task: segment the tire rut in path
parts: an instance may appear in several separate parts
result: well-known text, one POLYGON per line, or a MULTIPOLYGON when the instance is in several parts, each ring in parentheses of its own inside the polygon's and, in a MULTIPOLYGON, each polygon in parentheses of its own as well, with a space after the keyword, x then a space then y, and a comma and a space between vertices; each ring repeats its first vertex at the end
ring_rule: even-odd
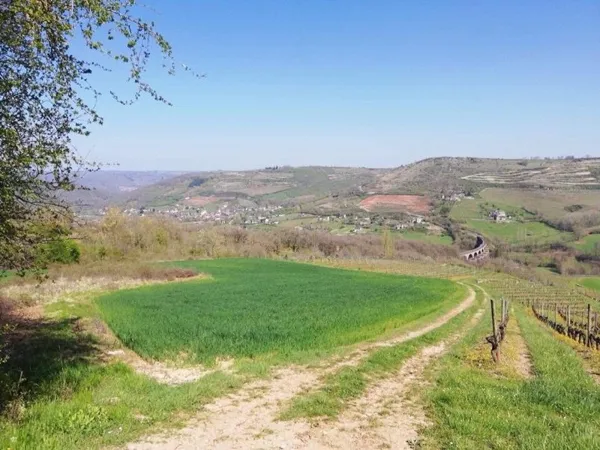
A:
MULTIPOLYGON (((425 413, 417 398, 408 398, 414 392, 423 390, 427 384, 424 378, 424 371, 435 359, 440 357, 464 334, 465 329, 441 342, 425 348, 411 358, 392 376, 384 379, 370 386, 365 394, 342 413, 338 420, 330 423, 326 422, 311 430, 309 434, 311 444, 317 444, 315 448, 375 450, 384 448, 401 450, 414 448, 418 440, 418 430, 427 425, 425 413)), ((483 315, 484 310, 480 309, 473 317, 468 327, 471 328, 483 315)), ((314 448, 309 446, 303 447, 298 446, 293 448, 314 448)))
MULTIPOLYGON (((250 449, 318 449, 343 448, 322 437, 335 430, 324 424, 332 424, 336 422, 322 422, 326 428, 317 427, 306 421, 278 421, 277 417, 281 406, 300 393, 315 388, 322 380, 323 375, 344 366, 357 364, 374 349, 399 344, 423 335, 443 325, 472 305, 475 299, 475 292, 469 288, 469 295, 462 303, 422 328, 394 338, 361 347, 348 358, 327 368, 318 368, 290 367, 276 371, 272 379, 253 382, 234 394, 219 399, 205 406, 200 414, 183 429, 173 433, 150 436, 144 440, 129 444, 126 449, 133 450, 250 449)), ((346 440, 345 448, 371 448, 360 442, 349 443, 346 440)), ((428 360, 436 356, 437 351, 424 349, 423 353, 432 352, 428 360)), ((406 374, 399 373, 396 378, 400 378, 406 374)), ((408 366, 410 359, 404 366, 408 366)))

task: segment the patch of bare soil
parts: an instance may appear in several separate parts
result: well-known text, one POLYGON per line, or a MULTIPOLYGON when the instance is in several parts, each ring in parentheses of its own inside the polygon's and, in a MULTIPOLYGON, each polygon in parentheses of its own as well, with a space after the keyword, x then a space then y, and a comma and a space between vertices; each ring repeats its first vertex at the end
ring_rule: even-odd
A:
POLYGON ((367 211, 372 211, 378 208, 390 208, 402 211, 407 211, 418 214, 428 214, 431 208, 431 201, 428 197, 420 195, 394 195, 389 194, 385 195, 374 195, 366 198, 359 203, 360 207, 367 211))
POLYGON ((185 199, 184 202, 185 204, 198 207, 202 207, 206 205, 216 201, 220 199, 219 198, 214 196, 196 196, 185 199))
MULTIPOLYGON (((416 415, 401 417, 406 407, 404 403, 397 410, 391 409, 407 391, 410 381, 416 379, 430 361, 447 349, 447 342, 439 345, 426 348, 418 355, 408 361, 396 376, 373 387, 350 411, 335 422, 325 421, 320 424, 304 421, 283 422, 277 420, 280 407, 298 394, 312 389, 320 383, 323 373, 329 372, 340 365, 313 369, 294 367, 279 370, 271 380, 263 380, 252 383, 235 394, 220 399, 205 407, 202 413, 189 425, 173 435, 167 434, 156 435, 127 446, 129 450, 176 449, 321 449, 342 448, 346 449, 393 448, 410 448, 406 447, 385 447, 386 443, 402 444, 416 437, 416 430, 422 420, 416 415), (390 413, 388 423, 383 428, 378 426, 389 416, 378 412, 381 405, 390 413), (383 439, 369 433, 379 427, 378 434, 383 433, 383 439)), ((471 289, 468 296, 461 304, 426 326, 397 338, 365 346, 340 364, 356 364, 372 350, 379 347, 395 345, 422 335, 442 325, 471 305, 475 299, 475 292, 471 289)))
POLYGON ((208 368, 198 365, 193 366, 177 364, 177 363, 172 364, 155 361, 146 361, 134 352, 126 349, 105 350, 106 357, 110 359, 117 359, 127 364, 134 369, 136 373, 144 375, 162 384, 177 385, 196 381, 203 377, 218 371, 225 372, 230 372, 234 361, 229 359, 218 361, 214 368, 208 368))
POLYGON ((209 368, 198 365, 189 365, 186 361, 186 355, 182 355, 181 360, 168 362, 150 361, 145 360, 132 350, 123 347, 119 340, 101 319, 81 319, 77 322, 77 326, 80 330, 94 335, 99 341, 103 361, 120 361, 130 366, 137 373, 151 378, 160 383, 171 385, 176 385, 196 381, 201 378, 218 371, 231 372, 234 361, 230 359, 218 360, 215 367, 209 368))
POLYGON ((173 436, 166 434, 154 436, 144 441, 130 444, 126 447, 131 450, 154 449, 168 450, 199 449, 221 449, 296 448, 289 445, 304 432, 308 432, 311 425, 305 424, 296 425, 275 421, 280 405, 315 382, 317 378, 315 374, 305 369, 291 367, 278 371, 273 380, 263 380, 252 383, 237 393, 220 399, 205 407, 201 415, 186 427, 173 436))
POLYGON ((426 418, 423 411, 415 400, 408 397, 409 392, 413 390, 413 386, 423 375, 425 369, 433 359, 443 354, 449 345, 445 342, 424 349, 418 354, 407 361, 395 375, 374 385, 367 390, 366 394, 340 416, 337 421, 322 423, 310 431, 310 440, 318 442, 324 448, 399 449, 407 449, 414 448, 414 443, 418 441, 418 429, 426 424, 426 418))

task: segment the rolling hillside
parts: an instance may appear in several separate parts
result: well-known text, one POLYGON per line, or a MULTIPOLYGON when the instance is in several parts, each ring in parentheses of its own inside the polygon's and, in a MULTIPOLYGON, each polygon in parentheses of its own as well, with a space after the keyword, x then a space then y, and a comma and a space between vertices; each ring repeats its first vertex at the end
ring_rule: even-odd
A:
MULTIPOLYGON (((359 209, 360 203, 371 195, 404 194, 428 195, 432 199, 455 193, 477 193, 487 188, 512 188, 512 196, 525 191, 539 193, 548 190, 569 192, 579 190, 588 192, 600 188, 600 159, 552 159, 518 160, 471 158, 433 158, 392 169, 348 168, 340 167, 277 167, 248 171, 227 171, 180 173, 158 172, 130 172, 104 171, 89 175, 87 185, 93 189, 74 196, 98 207, 114 204, 131 207, 161 207, 179 203, 197 206, 230 201, 312 208, 324 210, 359 209)), ((535 195, 518 203, 524 206, 535 199, 535 195)))
POLYGON ((524 187, 566 189, 577 187, 582 188, 600 188, 600 158, 590 159, 547 159, 523 160, 472 158, 434 158, 421 161, 395 169, 381 176, 375 187, 378 192, 395 193, 399 191, 420 193, 424 192, 435 193, 447 191, 466 190, 477 192, 486 187, 498 186, 505 187, 524 187))

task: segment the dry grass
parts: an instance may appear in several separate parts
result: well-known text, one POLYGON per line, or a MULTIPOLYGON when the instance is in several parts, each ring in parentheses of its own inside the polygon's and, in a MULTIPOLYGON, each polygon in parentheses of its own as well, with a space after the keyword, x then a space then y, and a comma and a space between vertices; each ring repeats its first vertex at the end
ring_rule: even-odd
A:
POLYGON ((448 278, 457 279, 471 276, 479 272, 478 267, 451 260, 434 262, 401 260, 387 260, 363 258, 361 259, 336 259, 322 258, 311 261, 316 264, 339 268, 378 272, 389 273, 417 276, 426 276, 438 278, 448 278))
POLYGON ((52 303, 61 300, 67 301, 74 300, 74 296, 81 293, 107 291, 136 287, 147 284, 153 284, 198 276, 195 270, 156 265, 127 263, 97 263, 99 264, 60 266, 52 267, 43 279, 32 277, 19 278, 15 277, 0 290, 1 295, 9 299, 17 306, 29 306, 52 303))
MULTIPOLYGON (((498 377, 518 379, 519 378, 531 378, 532 372, 529 353, 520 331, 517 321, 512 318, 508 322, 505 338, 500 348, 500 360, 496 364, 492 359, 490 351, 490 344, 483 340, 481 340, 473 347, 469 350, 465 351, 464 358, 466 364, 474 368, 486 371, 491 375, 498 377)), ((485 324, 490 324, 490 316, 488 312, 481 323, 485 324)))

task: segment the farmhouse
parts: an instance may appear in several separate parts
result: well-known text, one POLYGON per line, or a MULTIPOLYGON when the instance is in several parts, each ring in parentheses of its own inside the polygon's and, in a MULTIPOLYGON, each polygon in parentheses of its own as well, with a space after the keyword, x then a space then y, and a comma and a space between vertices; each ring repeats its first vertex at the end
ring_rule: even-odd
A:
POLYGON ((494 220, 497 222, 503 222, 507 220, 507 216, 506 212, 502 210, 496 209, 489 214, 490 219, 494 220))

